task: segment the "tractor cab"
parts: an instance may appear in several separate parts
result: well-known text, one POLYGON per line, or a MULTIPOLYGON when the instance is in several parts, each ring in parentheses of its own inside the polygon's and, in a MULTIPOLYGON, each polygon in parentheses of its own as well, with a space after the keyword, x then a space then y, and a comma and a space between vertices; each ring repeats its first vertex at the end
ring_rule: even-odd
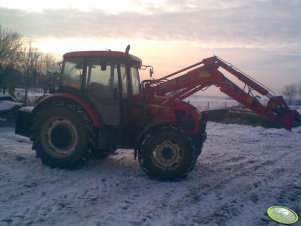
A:
POLYGON ((107 125, 120 125, 122 118, 126 118, 126 110, 128 103, 132 98, 132 96, 141 92, 140 87, 139 69, 142 63, 140 59, 127 53, 111 51, 83 51, 79 52, 69 52, 64 55, 61 78, 61 91, 72 89, 91 101, 101 116, 103 121, 107 125))

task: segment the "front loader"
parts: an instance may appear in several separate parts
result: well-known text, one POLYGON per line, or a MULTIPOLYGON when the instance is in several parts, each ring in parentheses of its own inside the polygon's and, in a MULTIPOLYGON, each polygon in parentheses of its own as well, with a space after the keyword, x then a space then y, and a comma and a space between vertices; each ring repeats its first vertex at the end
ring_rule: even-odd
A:
POLYGON ((283 125, 286 129, 290 130, 295 122, 300 123, 300 115, 295 111, 289 109, 282 97, 273 96, 268 90, 233 67, 216 57, 211 57, 191 66, 156 80, 147 80, 140 83, 139 69, 150 67, 142 65, 141 59, 130 54, 128 47, 126 52, 106 51, 89 51, 71 52, 64 54, 59 86, 52 94, 43 99, 34 108, 23 108, 18 112, 16 126, 16 134, 29 137, 33 142, 33 148, 43 163, 52 167, 67 168, 71 169, 80 167, 92 156, 106 156, 113 153, 119 148, 134 149, 135 158, 137 157, 142 168, 150 177, 161 181, 173 181, 185 178, 193 168, 199 155, 206 137, 206 131, 207 113, 199 111, 193 106, 183 100, 194 93, 211 85, 219 86, 220 90, 253 111, 283 125), (220 66, 245 83, 245 88, 241 89, 222 74, 218 69, 220 66), (253 91, 270 98, 267 105, 262 105, 253 91))

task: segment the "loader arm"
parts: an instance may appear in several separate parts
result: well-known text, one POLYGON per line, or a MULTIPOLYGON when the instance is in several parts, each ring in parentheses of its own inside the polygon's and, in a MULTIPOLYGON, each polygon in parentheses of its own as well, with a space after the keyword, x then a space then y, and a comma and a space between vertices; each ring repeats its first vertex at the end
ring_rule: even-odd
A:
POLYGON ((264 86, 237 69, 216 56, 207 58, 198 63, 156 80, 147 80, 142 83, 143 92, 147 96, 155 95, 164 96, 168 99, 160 104, 164 105, 176 99, 182 100, 190 96, 196 92, 207 88, 212 85, 219 87, 221 91, 252 111, 267 118, 279 123, 286 129, 291 130, 294 120, 300 120, 300 116, 297 111, 289 109, 282 96, 276 96, 264 86), (241 88, 223 74, 219 69, 221 68, 233 75, 242 82, 244 88, 241 88), (261 103, 259 100, 260 95, 268 98, 268 102, 266 105, 261 103))

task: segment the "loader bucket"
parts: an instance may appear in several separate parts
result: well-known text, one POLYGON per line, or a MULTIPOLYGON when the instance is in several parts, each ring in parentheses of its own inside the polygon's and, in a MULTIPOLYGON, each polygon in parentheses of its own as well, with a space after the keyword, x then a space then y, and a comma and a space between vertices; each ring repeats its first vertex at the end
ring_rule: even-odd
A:
POLYGON ((283 97, 281 96, 274 96, 272 97, 271 97, 266 107, 265 117, 266 115, 266 117, 271 119, 276 122, 280 123, 284 128, 290 131, 296 125, 300 124, 300 114, 295 110, 291 110, 286 103, 283 97))
POLYGON ((293 127, 297 127, 301 125, 300 114, 295 110, 289 110, 286 114, 282 115, 278 115, 276 121, 280 122, 283 126, 286 129, 290 131, 293 127))

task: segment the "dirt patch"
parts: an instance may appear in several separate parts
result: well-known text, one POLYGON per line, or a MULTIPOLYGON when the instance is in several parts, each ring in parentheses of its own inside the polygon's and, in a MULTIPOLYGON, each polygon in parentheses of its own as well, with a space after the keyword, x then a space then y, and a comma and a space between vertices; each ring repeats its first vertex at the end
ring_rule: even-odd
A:
POLYGON ((278 123, 272 121, 254 113, 247 109, 239 106, 234 106, 234 107, 215 110, 209 110, 208 113, 208 121, 210 121, 222 123, 227 124, 239 124, 243 125, 260 126, 267 128, 282 128, 282 126, 278 123))

